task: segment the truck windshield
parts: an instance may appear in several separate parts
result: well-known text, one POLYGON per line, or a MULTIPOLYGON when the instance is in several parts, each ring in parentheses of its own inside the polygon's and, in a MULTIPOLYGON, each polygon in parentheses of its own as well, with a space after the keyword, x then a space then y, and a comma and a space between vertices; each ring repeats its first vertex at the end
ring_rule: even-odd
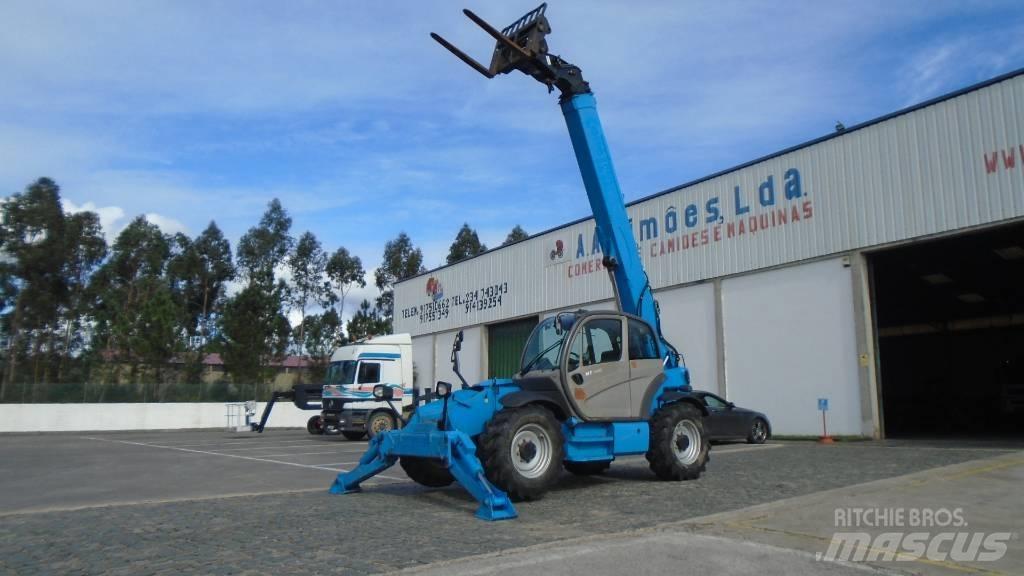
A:
POLYGON ((332 362, 329 366, 326 384, 351 384, 354 382, 357 365, 357 361, 353 360, 344 360, 346 361, 332 362))
POLYGON ((538 370, 549 370, 557 368, 563 342, 566 336, 570 332, 575 319, 575 314, 560 314, 562 327, 561 334, 556 330, 555 317, 548 318, 541 322, 533 331, 526 345, 522 358, 521 371, 538 370))

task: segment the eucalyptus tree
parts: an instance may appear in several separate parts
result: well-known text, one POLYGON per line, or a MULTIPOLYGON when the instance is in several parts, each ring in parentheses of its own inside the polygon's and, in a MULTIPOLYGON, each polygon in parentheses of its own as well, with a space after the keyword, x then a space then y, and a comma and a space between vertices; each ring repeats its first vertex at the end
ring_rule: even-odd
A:
POLYGON ((276 266, 284 264, 295 242, 290 235, 292 220, 279 201, 275 199, 270 202, 259 223, 247 231, 240 240, 237 250, 237 264, 240 275, 246 282, 244 288, 225 303, 223 313, 219 318, 218 343, 224 354, 226 368, 238 384, 252 383, 255 388, 271 376, 270 363, 286 355, 290 328, 285 312, 289 297, 289 288, 284 281, 276 278, 276 266))
POLYGON ((468 223, 464 223, 450 247, 446 263, 451 264, 477 255, 486 251, 488 247, 480 242, 477 232, 468 225, 468 223))
POLYGON ((527 232, 519 225, 517 223, 510 232, 502 244, 502 246, 514 243, 523 240, 527 239, 529 236, 527 232))
MULTIPOLYGON (((331 293, 325 278, 328 259, 315 235, 307 231, 301 236, 286 260, 291 276, 290 304, 299 312, 300 318, 295 340, 296 346, 301 356, 305 344, 304 336, 306 312, 310 304, 325 303, 331 293)), ((298 375, 301 383, 301 369, 298 375)))
POLYGON ((383 316, 382 311, 378 308, 374 308, 368 300, 364 299, 356 312, 346 325, 346 330, 349 342, 364 339, 371 336, 386 334, 390 332, 391 328, 391 321, 383 316))
POLYGON ((38 358, 46 331, 57 325, 57 308, 63 292, 63 269, 65 220, 57 184, 49 178, 39 178, 22 192, 7 198, 0 209, 0 250, 6 260, 3 271, 6 276, 0 284, 5 284, 6 299, 11 301, 10 310, 4 313, 9 343, 5 371, 0 384, 0 399, 5 398, 8 390, 14 383, 20 359, 26 357, 38 358))
POLYGON ((383 323, 385 329, 380 333, 390 333, 392 326, 394 301, 393 286, 396 282, 426 271, 423 265, 423 255, 421 250, 414 246, 410 238, 405 232, 401 232, 396 238, 387 242, 385 246, 382 263, 375 272, 375 283, 381 294, 377 299, 377 313, 383 323))
POLYGON ((357 256, 350 254, 346 248, 340 246, 330 257, 327 264, 326 273, 329 284, 330 300, 337 303, 337 314, 339 321, 344 318, 345 301, 352 288, 357 287, 364 288, 366 284, 365 277, 366 273, 362 265, 361 259, 357 256))
POLYGON ((140 215, 119 233, 111 249, 109 258, 92 277, 89 288, 96 298, 94 339, 96 346, 106 351, 107 358, 130 365, 132 378, 137 378, 139 365, 143 363, 155 369, 158 381, 162 374, 162 368, 182 347, 182 335, 180 329, 180 308, 176 305, 171 283, 166 274, 172 255, 172 238, 163 234, 157 225, 140 215))

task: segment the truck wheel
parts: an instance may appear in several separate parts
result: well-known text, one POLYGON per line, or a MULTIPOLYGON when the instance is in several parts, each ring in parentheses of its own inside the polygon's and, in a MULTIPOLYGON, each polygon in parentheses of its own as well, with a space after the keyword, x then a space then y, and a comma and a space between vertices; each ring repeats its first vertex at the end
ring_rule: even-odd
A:
POLYGON ((366 435, 366 431, 342 431, 342 435, 348 440, 353 441, 357 441, 362 439, 366 435))
POLYGON ((367 418, 365 426, 367 435, 371 439, 381 433, 390 431, 396 428, 395 420, 392 414, 384 411, 379 411, 371 414, 367 418))
POLYGON ((514 501, 539 499, 558 477, 564 456, 564 441, 560 424, 549 410, 537 405, 529 405, 523 407, 498 411, 481 436, 478 453, 483 464, 488 480, 506 492, 514 501))
POLYGON ((444 487, 450 485, 454 480, 454 478, 448 469, 438 459, 404 456, 400 459, 399 464, 408 476, 417 483, 427 487, 444 487))
POLYGON ((575 475, 580 476, 587 476, 600 474, 610 467, 612 461, 586 462, 577 462, 567 461, 563 463, 566 470, 575 475))
POLYGON ((650 443, 646 457, 651 469, 658 478, 664 480, 685 480, 698 478, 705 467, 708 459, 709 445, 703 429, 702 415, 696 407, 687 403, 678 403, 663 407, 654 414, 650 422, 650 443))
POLYGON ((315 415, 310 418, 307 422, 307 430, 309 434, 316 435, 320 435, 324 434, 324 430, 322 417, 319 415, 315 415))
POLYGON ((762 444, 768 439, 768 427, 765 421, 760 418, 756 418, 752 425, 747 438, 747 442, 753 444, 762 444))

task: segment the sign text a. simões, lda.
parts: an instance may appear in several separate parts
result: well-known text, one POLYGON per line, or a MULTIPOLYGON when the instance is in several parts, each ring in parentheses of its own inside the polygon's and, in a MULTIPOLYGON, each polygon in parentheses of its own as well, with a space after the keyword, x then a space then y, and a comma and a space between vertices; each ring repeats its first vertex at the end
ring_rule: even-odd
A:
MULTIPOLYGON (((798 223, 812 218, 814 214, 813 205, 804 186, 800 170, 794 167, 784 171, 779 179, 773 173, 766 176, 755 189, 745 189, 739 185, 734 185, 730 194, 713 196, 701 202, 686 203, 679 210, 674 203, 666 207, 662 215, 636 219, 634 223, 638 247, 642 254, 653 258, 743 236, 752 235, 777 227, 798 223)), ((572 278, 603 270, 601 263, 602 250, 595 228, 588 239, 582 231, 576 235, 571 259, 566 268, 568 277, 572 278)))

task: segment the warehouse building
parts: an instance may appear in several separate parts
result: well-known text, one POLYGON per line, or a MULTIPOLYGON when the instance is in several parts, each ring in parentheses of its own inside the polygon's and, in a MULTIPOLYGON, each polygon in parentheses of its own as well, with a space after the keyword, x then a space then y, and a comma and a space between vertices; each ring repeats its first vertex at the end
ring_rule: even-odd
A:
MULTIPOLYGON (((628 207, 643 260, 660 306, 664 334, 684 355, 696 388, 716 392, 739 405, 767 412, 777 434, 814 435, 823 429, 818 399, 827 399, 829 433, 871 436, 1024 434, 1024 69, 631 203, 628 207)), ((395 331, 412 333, 418 386, 454 378, 449 360, 454 334, 463 329, 462 370, 471 382, 515 373, 525 339, 539 320, 563 310, 614 308, 612 287, 603 268, 593 220, 586 218, 407 280, 395 286, 395 331)), ((579 202, 588 202, 581 185, 579 202)))

